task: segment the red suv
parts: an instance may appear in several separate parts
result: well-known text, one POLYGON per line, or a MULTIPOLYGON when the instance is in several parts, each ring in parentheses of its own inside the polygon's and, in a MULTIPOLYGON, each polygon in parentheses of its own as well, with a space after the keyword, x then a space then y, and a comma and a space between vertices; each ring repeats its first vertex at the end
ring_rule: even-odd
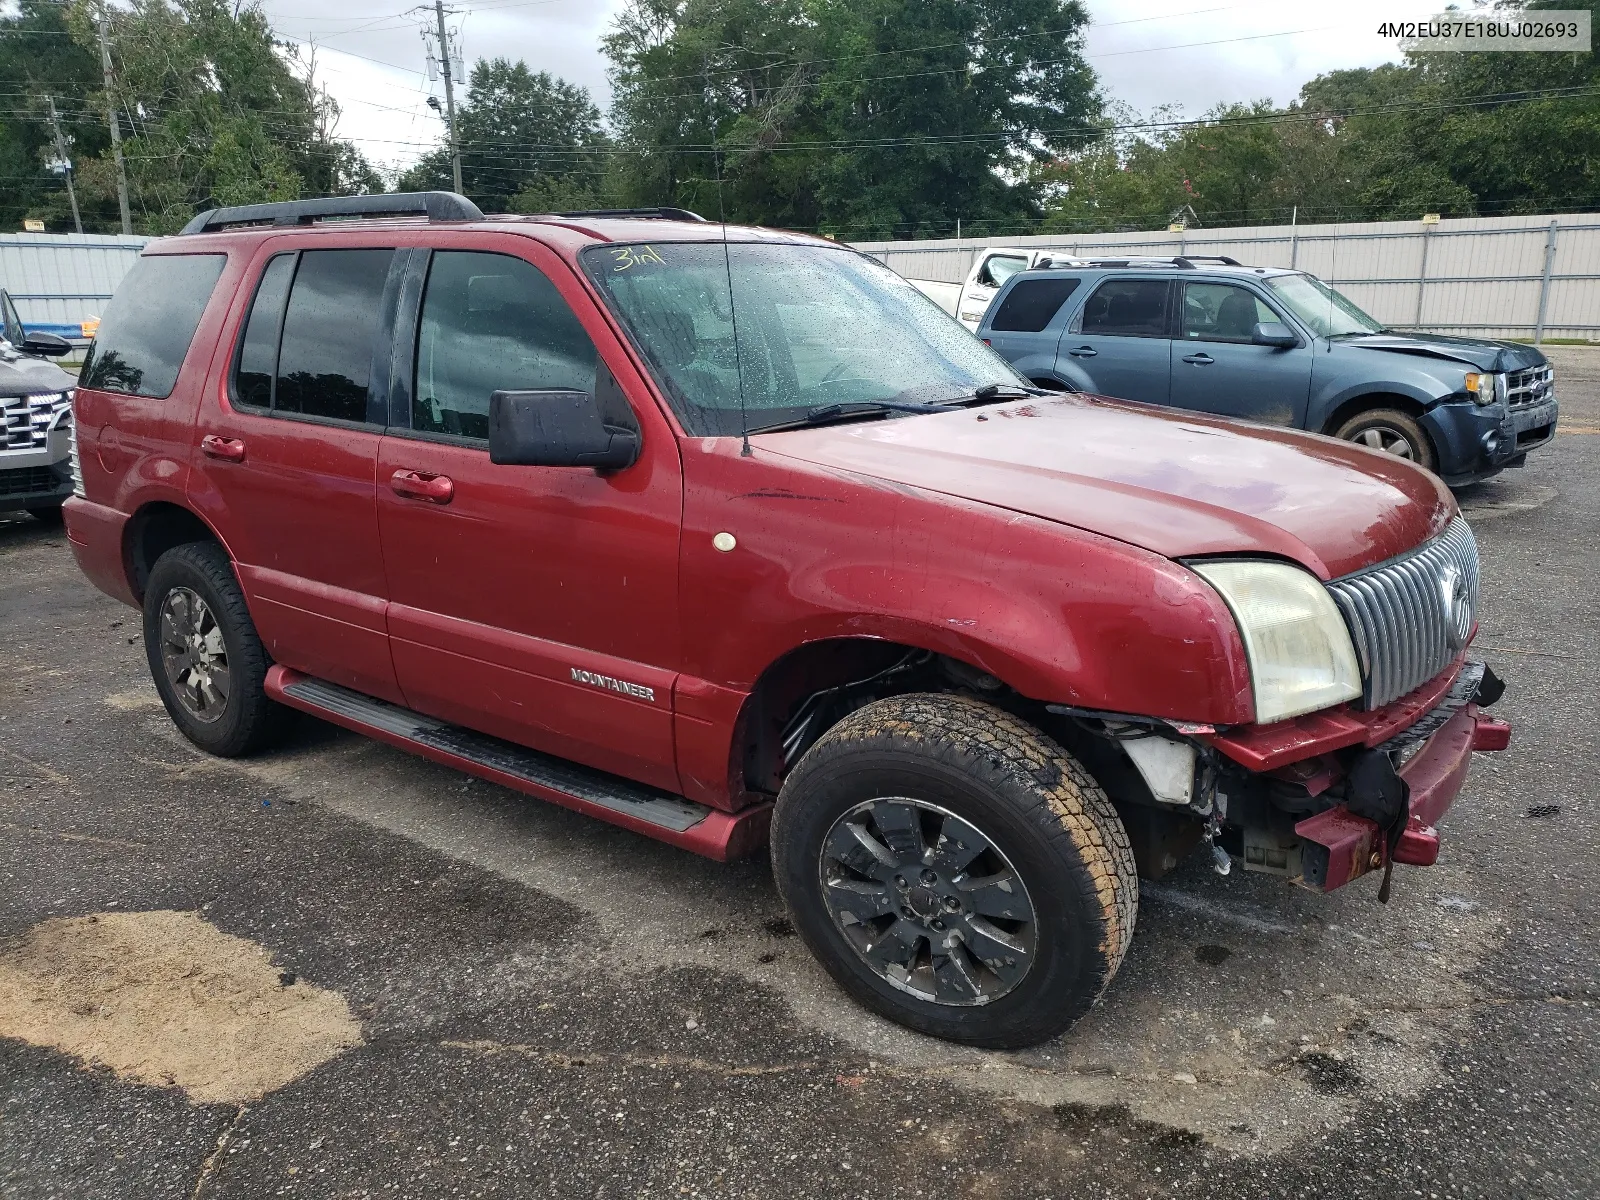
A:
POLYGON ((770 847, 777 882, 797 929, 838 982, 868 1007, 918 1030, 987 1046, 1019 1046, 1060 1032, 1099 998, 1130 945, 1140 887, 1202 844, 1219 872, 1236 864, 1328 891, 1395 863, 1432 863, 1438 821, 1463 784, 1472 750, 1504 747, 1510 730, 1481 712, 1502 686, 1468 655, 1479 585, 1475 540, 1443 484, 1413 465, 1329 439, 1084 395, 1043 394, 900 278, 865 256, 818 238, 710 224, 679 210, 486 218, 460 196, 424 193, 216 209, 146 250, 108 308, 75 397, 77 492, 66 511, 80 567, 105 592, 142 609, 150 669, 172 719, 197 746, 223 756, 262 750, 299 709, 457 768, 720 860, 770 847))

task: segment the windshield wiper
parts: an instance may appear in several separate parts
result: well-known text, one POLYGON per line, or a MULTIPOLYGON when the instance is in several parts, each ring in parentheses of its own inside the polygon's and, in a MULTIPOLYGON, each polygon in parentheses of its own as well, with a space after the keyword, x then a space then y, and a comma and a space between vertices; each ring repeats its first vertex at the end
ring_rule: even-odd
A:
POLYGON ((877 417, 889 412, 921 414, 955 411, 958 406, 948 403, 928 403, 889 401, 865 401, 854 403, 834 403, 811 408, 801 418, 763 427, 751 432, 769 432, 824 424, 864 417, 877 417))
POLYGON ((1004 402, 1010 400, 1031 398, 1040 394, 1040 390, 1030 389, 1020 385, 1004 383, 992 383, 978 388, 974 391, 943 401, 946 405, 969 407, 979 404, 1004 402))

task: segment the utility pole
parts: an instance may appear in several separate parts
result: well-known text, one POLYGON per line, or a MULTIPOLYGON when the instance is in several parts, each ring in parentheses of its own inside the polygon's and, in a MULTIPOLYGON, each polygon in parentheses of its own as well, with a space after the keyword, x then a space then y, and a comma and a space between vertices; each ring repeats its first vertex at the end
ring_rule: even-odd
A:
POLYGON ((444 0, 435 0, 434 6, 437 22, 437 32, 445 94, 449 146, 452 166, 454 189, 458 194, 463 192, 460 152, 456 128, 456 113, 453 94, 452 60, 445 22, 444 0))
POLYGON ((132 234, 126 171, 121 146, 121 134, 115 98, 113 92, 113 78, 108 36, 108 21, 105 0, 101 1, 98 16, 98 33, 107 103, 108 122, 118 181, 118 194, 122 234, 128 235, 132 234))
POLYGON ((49 116, 53 130, 58 162, 65 178, 76 232, 81 235, 83 230, 79 208, 76 200, 71 163, 60 127, 57 113, 52 96, 46 96, 49 116))

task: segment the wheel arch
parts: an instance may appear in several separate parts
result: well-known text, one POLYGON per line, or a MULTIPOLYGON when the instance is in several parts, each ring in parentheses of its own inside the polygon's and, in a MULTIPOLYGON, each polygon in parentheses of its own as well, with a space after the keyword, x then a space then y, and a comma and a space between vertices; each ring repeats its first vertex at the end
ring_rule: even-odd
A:
POLYGON ((1036 386, 1053 392, 1070 393, 1079 391, 1075 385, 1058 377, 1052 373, 1034 372, 1030 377, 1030 382, 1036 386))
POLYGON ((1337 403, 1321 426, 1320 431, 1329 436, 1336 436, 1337 429, 1363 411, 1387 408, 1396 410, 1419 419, 1429 406, 1409 395, 1398 392, 1373 391, 1347 397, 1337 403))
POLYGON ((127 521, 124 531, 123 558, 129 586, 135 598, 142 604, 151 569, 160 556, 176 546, 194 542, 211 541, 228 551, 225 542, 208 523, 191 509, 170 501, 162 500, 143 504, 127 521))
POLYGON ((735 728, 733 776, 755 791, 776 792, 788 770, 815 740, 862 704, 895 695, 928 690, 930 683, 942 681, 953 691, 966 684, 975 696, 1003 696, 1026 702, 1019 692, 976 663, 909 640, 845 635, 805 642, 781 654, 761 671, 740 709, 735 728), (817 714, 803 731, 789 729, 807 703, 813 705, 817 714), (801 735, 786 751, 785 731, 801 735))

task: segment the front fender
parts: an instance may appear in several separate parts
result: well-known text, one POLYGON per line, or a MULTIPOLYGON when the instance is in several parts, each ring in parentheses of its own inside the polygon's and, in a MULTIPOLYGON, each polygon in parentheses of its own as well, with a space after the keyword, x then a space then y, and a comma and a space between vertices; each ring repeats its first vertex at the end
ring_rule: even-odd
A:
POLYGON ((1218 595, 1191 571, 1154 553, 1048 520, 761 452, 743 459, 735 439, 715 439, 685 453, 686 495, 680 571, 686 672, 723 688, 747 692, 768 665, 801 643, 840 637, 880 638, 943 653, 993 674, 1026 697, 1081 706, 1201 722, 1235 723, 1252 719, 1248 664, 1232 618, 1218 595), (719 552, 711 539, 731 532, 736 549, 719 552))
POLYGON ((1337 413, 1369 397, 1373 406, 1393 406, 1392 397, 1402 397, 1426 411, 1454 393, 1452 389, 1428 371, 1403 360, 1405 356, 1368 354, 1375 362, 1328 361, 1337 356, 1322 356, 1316 365, 1305 427, 1314 431, 1331 432, 1329 425, 1337 413), (1383 366, 1381 373, 1370 370, 1375 365, 1383 366))

